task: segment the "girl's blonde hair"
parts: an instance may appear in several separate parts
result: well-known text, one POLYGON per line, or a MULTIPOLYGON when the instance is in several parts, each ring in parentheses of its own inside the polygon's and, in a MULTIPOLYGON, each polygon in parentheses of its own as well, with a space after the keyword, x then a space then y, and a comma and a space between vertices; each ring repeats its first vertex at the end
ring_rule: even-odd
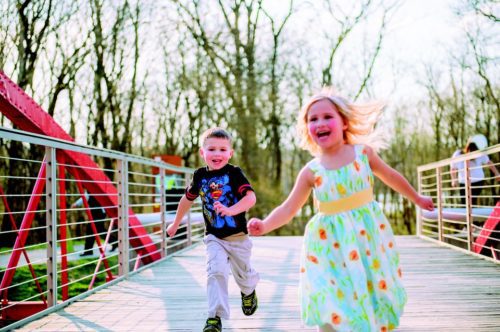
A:
POLYGON ((330 87, 324 87, 319 94, 314 95, 304 107, 300 110, 297 126, 298 131, 301 142, 301 147, 309 151, 314 155, 318 155, 320 152, 319 148, 315 143, 309 134, 307 117, 310 107, 315 103, 322 100, 329 100, 337 109, 347 125, 347 129, 344 132, 344 139, 347 144, 365 144, 377 151, 387 146, 380 131, 375 129, 375 125, 378 120, 386 103, 378 102, 373 102, 365 104, 355 104, 338 95, 334 89, 330 87))

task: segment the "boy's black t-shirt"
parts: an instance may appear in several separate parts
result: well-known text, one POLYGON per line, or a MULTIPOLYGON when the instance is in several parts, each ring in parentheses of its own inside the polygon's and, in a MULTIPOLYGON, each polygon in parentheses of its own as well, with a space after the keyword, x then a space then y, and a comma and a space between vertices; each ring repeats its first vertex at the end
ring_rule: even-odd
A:
POLYGON ((228 236, 242 232, 247 234, 247 221, 244 212, 234 216, 221 216, 216 213, 213 205, 217 201, 228 207, 237 203, 240 199, 244 197, 249 190, 253 191, 252 187, 240 168, 231 164, 227 164, 222 168, 218 170, 209 171, 207 166, 198 169, 194 172, 192 182, 186 189, 185 194, 187 199, 192 201, 199 196, 201 197, 206 230, 206 234, 212 234, 218 238, 224 238, 228 236))

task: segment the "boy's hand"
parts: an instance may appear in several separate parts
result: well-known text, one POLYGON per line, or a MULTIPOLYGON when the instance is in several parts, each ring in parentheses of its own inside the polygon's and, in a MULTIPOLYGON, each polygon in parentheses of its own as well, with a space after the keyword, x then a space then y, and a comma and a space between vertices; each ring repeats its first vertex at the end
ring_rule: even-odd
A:
POLYGON ((421 208, 425 210, 432 211, 434 210, 434 205, 432 199, 432 198, 425 196, 419 195, 419 197, 417 200, 416 204, 421 208))
POLYGON ((261 219, 255 218, 251 218, 247 225, 248 230, 251 236, 259 236, 264 234, 264 224, 261 219))
POLYGON ((172 238, 176 233, 178 228, 178 225, 176 225, 174 223, 170 224, 167 228, 166 233, 167 231, 168 236, 172 238))
POLYGON ((227 207, 218 201, 217 200, 214 204, 214 206, 215 212, 221 216, 233 216, 233 214, 230 208, 227 207))

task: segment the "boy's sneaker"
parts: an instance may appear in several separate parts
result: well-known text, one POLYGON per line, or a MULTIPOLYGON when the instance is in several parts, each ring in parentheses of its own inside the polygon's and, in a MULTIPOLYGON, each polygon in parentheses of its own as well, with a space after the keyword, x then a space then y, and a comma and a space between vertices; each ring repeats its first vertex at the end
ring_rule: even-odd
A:
POLYGON ((222 327, 221 320, 217 315, 215 318, 208 318, 206 322, 206 324, 203 330, 203 332, 220 332, 222 331, 222 327))
POLYGON ((258 301, 255 290, 249 295, 245 295, 241 292, 242 306, 242 310, 245 315, 249 316, 254 314, 257 309, 258 305, 258 301))

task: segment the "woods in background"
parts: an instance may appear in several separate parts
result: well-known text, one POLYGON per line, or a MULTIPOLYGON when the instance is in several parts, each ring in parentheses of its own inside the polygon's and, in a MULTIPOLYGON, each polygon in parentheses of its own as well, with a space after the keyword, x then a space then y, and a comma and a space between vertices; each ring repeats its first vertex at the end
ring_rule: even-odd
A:
MULTIPOLYGON (((238 160, 257 189, 258 202, 251 214, 264 215, 288 192, 299 168, 309 157, 307 153, 298 149, 294 134, 296 114, 307 97, 322 85, 334 85, 353 100, 371 99, 397 91, 398 76, 408 75, 413 68, 396 68, 394 90, 381 92, 381 82, 389 78, 377 69, 382 57, 386 56, 385 41, 401 4, 400 0, 326 1, 310 2, 294 0, 282 1, 279 8, 272 7, 272 1, 254 0, 222 0, 218 1, 176 0, 157 2, 93 0, 89 1, 5 0, 0 6, 0 68, 39 103, 66 130, 79 142, 140 155, 165 154, 181 155, 187 167, 200 166, 198 137, 206 128, 216 125, 225 126, 235 134, 238 160)), ((426 93, 414 96, 410 90, 406 100, 390 100, 386 113, 389 148, 381 153, 385 160, 416 183, 416 166, 447 157, 472 134, 483 133, 493 145, 500 141, 498 19, 493 10, 496 1, 462 0, 455 8, 457 19, 464 23, 463 33, 446 62, 414 64, 422 68, 415 80, 426 93)), ((410 203, 377 186, 378 196, 388 209, 396 231, 403 234, 414 232, 414 208, 410 203)), ((0 146, 10 157, 40 159, 41 152, 30 150, 15 142, 0 142, 0 146)), ((0 171, 14 177, 29 174, 30 170, 13 160, 1 160, 0 171)), ((313 209, 311 203, 298 221, 281 230, 281 234, 299 234, 313 209)), ((18 211, 27 205, 27 198, 8 202, 18 211)), ((7 184, 8 193, 31 191, 27 186, 12 188, 7 184)), ((10 123, 2 116, 0 125, 10 127, 10 123)), ((1 228, 9 227, 5 218, 1 228)))

